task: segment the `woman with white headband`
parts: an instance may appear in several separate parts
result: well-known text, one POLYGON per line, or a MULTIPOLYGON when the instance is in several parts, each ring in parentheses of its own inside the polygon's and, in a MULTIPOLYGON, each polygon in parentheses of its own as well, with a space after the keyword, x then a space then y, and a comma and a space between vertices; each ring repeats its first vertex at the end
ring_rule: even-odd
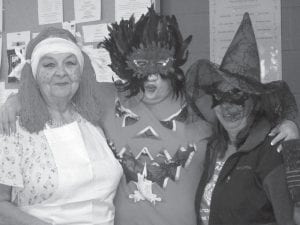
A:
POLYGON ((7 225, 18 224, 44 225, 49 224, 73 224, 90 225, 98 224, 113 225, 114 215, 113 199, 122 173, 121 167, 108 146, 102 130, 97 125, 101 117, 100 111, 102 103, 95 96, 96 80, 89 59, 78 47, 72 34, 65 30, 54 28, 47 28, 28 44, 26 55, 26 62, 22 70, 21 79, 21 86, 19 92, 21 106, 19 118, 17 124, 17 133, 9 136, 0 136, 0 221, 7 225))

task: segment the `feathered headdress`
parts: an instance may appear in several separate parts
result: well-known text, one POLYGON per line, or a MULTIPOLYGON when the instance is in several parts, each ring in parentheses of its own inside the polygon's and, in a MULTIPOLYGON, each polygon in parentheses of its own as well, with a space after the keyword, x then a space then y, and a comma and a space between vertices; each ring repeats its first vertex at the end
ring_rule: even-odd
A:
POLYGON ((179 68, 186 62, 188 55, 187 48, 193 36, 190 36, 184 40, 183 39, 175 16, 162 16, 155 13, 153 5, 148 9, 147 15, 142 15, 140 19, 136 22, 134 17, 132 15, 129 20, 122 20, 118 23, 114 23, 108 27, 109 33, 109 38, 107 38, 101 43, 98 46, 104 47, 109 53, 111 58, 111 68, 119 77, 125 81, 121 89, 130 91, 130 95, 135 95, 141 90, 143 90, 143 80, 146 78, 147 74, 137 76, 132 68, 129 67, 127 62, 130 55, 140 49, 154 48, 161 49, 161 51, 168 51, 172 52, 172 58, 173 62, 172 67, 167 73, 167 77, 171 78, 174 91, 177 95, 181 91, 184 81, 183 71, 179 68))

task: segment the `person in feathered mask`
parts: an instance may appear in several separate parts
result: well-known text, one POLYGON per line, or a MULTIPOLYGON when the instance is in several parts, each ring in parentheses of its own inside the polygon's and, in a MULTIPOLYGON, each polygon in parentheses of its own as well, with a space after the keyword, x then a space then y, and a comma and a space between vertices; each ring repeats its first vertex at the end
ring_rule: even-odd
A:
POLYGON ((182 36, 175 16, 160 16, 155 12, 153 8, 150 8, 148 13, 144 15, 136 22, 134 16, 127 20, 121 20, 120 24, 114 23, 109 29, 109 38, 99 44, 109 51, 111 59, 111 69, 122 79, 126 82, 117 86, 120 88, 129 91, 129 96, 133 96, 143 92, 145 97, 148 98, 148 90, 144 84, 150 77, 150 80, 156 77, 152 75, 158 75, 164 80, 170 80, 172 90, 177 97, 183 93, 184 81, 184 73, 180 67, 186 62, 188 54, 187 48, 192 39, 191 35, 184 40, 182 36))
POLYGON ((115 101, 115 107, 104 121, 104 126, 107 130, 107 134, 123 167, 125 175, 121 181, 115 201, 116 209, 115 224, 125 225, 138 224, 175 225, 196 224, 193 200, 198 179, 194 179, 199 175, 202 156, 205 151, 205 138, 211 134, 208 124, 200 119, 191 124, 189 120, 188 106, 185 100, 184 91, 185 78, 184 73, 180 67, 186 62, 188 53, 187 49, 192 37, 182 38, 176 18, 172 16, 160 16, 151 7, 147 14, 142 16, 136 23, 134 17, 112 24, 109 28, 109 37, 101 45, 110 52, 112 70, 123 80, 115 82, 119 93, 115 101))

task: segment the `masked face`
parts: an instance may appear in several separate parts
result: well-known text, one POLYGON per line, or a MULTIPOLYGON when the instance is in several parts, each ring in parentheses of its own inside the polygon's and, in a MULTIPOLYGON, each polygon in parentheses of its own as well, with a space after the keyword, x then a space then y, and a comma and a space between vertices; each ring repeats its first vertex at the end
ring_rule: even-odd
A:
POLYGON ((145 48, 142 47, 133 51, 131 55, 127 59, 128 67, 134 71, 133 75, 139 79, 143 80, 143 85, 144 93, 143 102, 147 104, 156 104, 160 102, 166 98, 170 95, 172 91, 171 82, 168 76, 172 72, 173 66, 173 60, 172 56, 174 51, 171 49, 167 49, 159 47, 155 45, 150 45, 149 47, 145 48))
POLYGON ((252 112, 254 107, 254 102, 252 98, 248 94, 241 91, 232 86, 226 82, 221 82, 217 88, 216 93, 212 94, 213 99, 214 103, 213 108, 215 112, 218 119, 226 130, 229 131, 234 130, 239 131, 245 127, 252 112))
POLYGON ((133 77, 134 76, 140 79, 145 78, 154 74, 158 74, 163 76, 167 76, 172 70, 173 64, 173 59, 174 51, 171 49, 167 49, 154 46, 149 46, 151 47, 137 49, 133 51, 131 55, 127 59, 127 63, 129 68, 134 71, 133 77))

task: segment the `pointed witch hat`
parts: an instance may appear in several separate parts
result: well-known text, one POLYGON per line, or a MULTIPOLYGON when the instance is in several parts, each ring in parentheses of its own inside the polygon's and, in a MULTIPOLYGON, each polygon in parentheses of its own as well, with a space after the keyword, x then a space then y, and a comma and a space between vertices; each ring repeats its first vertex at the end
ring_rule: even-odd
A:
POLYGON ((245 13, 242 21, 235 35, 226 52, 220 65, 215 64, 207 60, 199 60, 194 63, 187 72, 187 93, 193 98, 197 98, 200 89, 206 90, 211 88, 215 84, 221 81, 225 80, 233 86, 246 93, 258 95, 272 92, 273 88, 268 85, 261 83, 260 74, 260 60, 256 40, 249 13, 245 13))

